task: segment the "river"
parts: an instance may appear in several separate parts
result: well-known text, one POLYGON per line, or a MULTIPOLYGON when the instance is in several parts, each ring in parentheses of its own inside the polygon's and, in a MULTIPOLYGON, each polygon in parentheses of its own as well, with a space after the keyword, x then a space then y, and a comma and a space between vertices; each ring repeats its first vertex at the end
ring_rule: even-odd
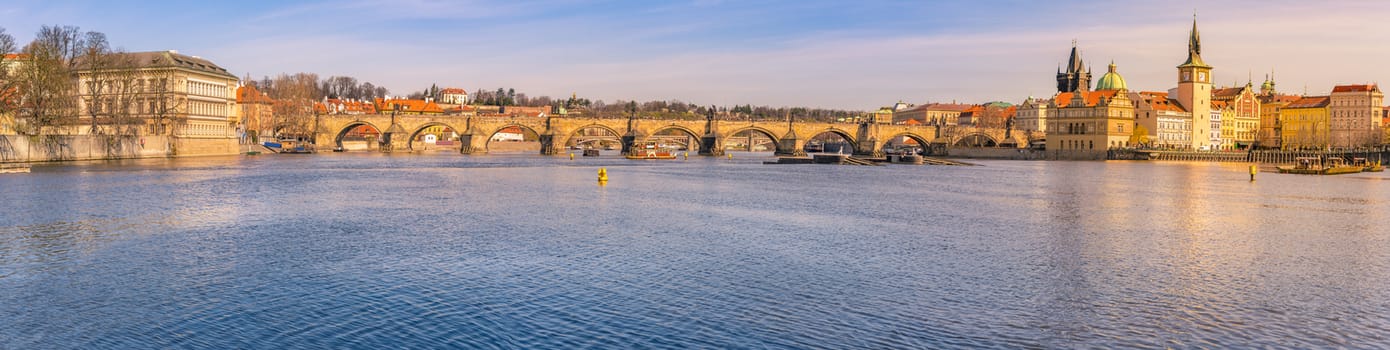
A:
POLYGON ((668 161, 524 155, 461 156, 348 153, 37 164, 30 174, 0 174, 0 321, 0 348, 895 348, 1163 348, 1167 347, 1384 348, 1390 342, 1390 230, 1386 226, 1390 183, 1385 173, 1320 177, 1262 173, 1250 183, 1245 165, 1217 163, 984 161, 978 167, 908 166, 761 165, 767 154, 668 161), (607 185, 595 182, 599 167, 608 169, 607 185))

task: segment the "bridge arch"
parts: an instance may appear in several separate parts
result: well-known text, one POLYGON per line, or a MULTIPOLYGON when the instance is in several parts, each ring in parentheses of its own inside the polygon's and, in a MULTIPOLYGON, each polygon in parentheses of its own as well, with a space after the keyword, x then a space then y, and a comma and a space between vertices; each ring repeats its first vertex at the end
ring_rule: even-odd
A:
MULTIPOLYGON (((757 126, 746 126, 735 129, 730 132, 725 134, 719 142, 720 145, 730 145, 729 139, 745 133, 753 133, 762 135, 771 141, 771 149, 767 151, 775 151, 780 142, 779 138, 773 131, 757 126)), ((749 145, 751 150, 751 145, 749 145)))
POLYGON ((931 143, 931 138, 926 137, 910 132, 900 132, 883 140, 888 140, 883 143, 882 147, 885 152, 896 146, 900 147, 901 145, 896 145, 892 144, 899 138, 902 137, 914 141, 918 146, 919 152, 927 150, 931 143))
POLYGON ((966 134, 955 141, 953 145, 957 147, 997 147, 999 144, 995 138, 985 133, 976 132, 974 133, 966 134))
POLYGON ((854 138, 850 132, 831 127, 831 128, 822 129, 818 131, 814 131, 807 135, 807 143, 809 144, 811 140, 826 134, 833 134, 840 137, 848 144, 850 152, 858 149, 858 141, 854 138))
POLYGON ((498 134, 504 130, 514 127, 520 128, 523 132, 522 136, 524 141, 525 135, 531 135, 539 137, 540 133, 535 128, 521 123, 512 122, 496 128, 490 132, 488 132, 485 141, 485 148, 491 153, 493 140, 498 134))
POLYGON ((454 134, 451 140, 447 137, 442 137, 435 142, 438 144, 442 141, 447 141, 451 144, 458 141, 458 135, 460 131, 447 123, 435 121, 430 121, 415 127, 409 136, 407 147, 411 150, 416 150, 417 144, 422 148, 424 148, 425 142, 415 140, 419 136, 429 128, 439 126, 445 128, 454 134))
POLYGON ((701 134, 681 125, 666 125, 664 126, 656 127, 650 132, 645 134, 639 142, 647 142, 654 137, 659 137, 662 132, 675 131, 688 136, 686 146, 689 151, 698 151, 700 147, 699 141, 701 137, 701 134))
MULTIPOLYGON (((364 121, 354 121, 345 125, 336 132, 333 142, 335 147, 341 149, 344 147, 343 142, 350 132, 360 127, 365 126, 369 128, 379 137, 382 129, 372 123, 364 121)), ((368 142, 368 148, 370 148, 370 142, 368 142)))
MULTIPOLYGON (((601 130, 611 136, 614 142, 621 143, 621 138, 622 134, 615 129, 606 125, 595 123, 591 123, 585 125, 579 126, 573 129, 564 141, 566 146, 580 146, 580 139, 594 135, 580 135, 586 130, 601 130)), ((589 145, 595 148, 600 148, 602 141, 599 141, 598 144, 589 145)), ((596 136, 593 140, 584 141, 587 142, 599 140, 596 136)))

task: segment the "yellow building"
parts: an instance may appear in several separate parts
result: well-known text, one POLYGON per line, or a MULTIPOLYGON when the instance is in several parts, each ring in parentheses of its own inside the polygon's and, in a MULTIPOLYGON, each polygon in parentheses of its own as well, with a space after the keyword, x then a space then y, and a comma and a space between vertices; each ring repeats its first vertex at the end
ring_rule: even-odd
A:
POLYGON ((905 123, 908 120, 915 120, 923 124, 943 126, 948 125, 956 125, 961 114, 963 112, 971 107, 971 105, 965 104, 954 104, 931 103, 896 111, 893 114, 892 119, 895 124, 905 123))
POLYGON ((1103 151, 1109 148, 1127 147, 1135 125, 1134 108, 1126 90, 1081 91, 1058 94, 1049 106, 1052 111, 1046 120, 1047 126, 1046 149, 1051 150, 1074 150, 1103 151))
POLYGON ((1236 120, 1236 108, 1224 101, 1212 101, 1212 107, 1213 113, 1219 114, 1219 136, 1218 140, 1220 141, 1219 148, 1227 150, 1233 149, 1237 149, 1236 133, 1236 125, 1240 122, 1236 120))
POLYGON ((1292 102, 1283 107, 1279 113, 1279 122, 1281 126, 1281 148, 1293 150, 1298 149, 1324 149, 1328 147, 1330 142, 1330 115, 1329 106, 1330 98, 1326 96, 1310 96, 1292 102))

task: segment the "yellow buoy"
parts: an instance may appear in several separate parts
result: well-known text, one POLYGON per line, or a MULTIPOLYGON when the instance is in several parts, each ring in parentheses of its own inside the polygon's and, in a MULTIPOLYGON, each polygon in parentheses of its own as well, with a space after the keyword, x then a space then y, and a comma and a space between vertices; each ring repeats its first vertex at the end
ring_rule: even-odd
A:
POLYGON ((728 158, 728 159, 732 159, 732 154, 730 153, 728 154, 726 154, 728 158))
POLYGON ((574 153, 569 153, 569 157, 572 161, 574 158, 574 153))
POLYGON ((1257 166, 1252 164, 1249 168, 1250 177, 1250 181, 1255 181, 1255 177, 1257 173, 1257 166))
POLYGON ((683 155, 683 159, 688 159, 688 152, 683 152, 682 157, 683 155))
POLYGON ((606 168, 600 168, 598 171, 598 181, 600 182, 604 182, 608 181, 608 178, 606 168))

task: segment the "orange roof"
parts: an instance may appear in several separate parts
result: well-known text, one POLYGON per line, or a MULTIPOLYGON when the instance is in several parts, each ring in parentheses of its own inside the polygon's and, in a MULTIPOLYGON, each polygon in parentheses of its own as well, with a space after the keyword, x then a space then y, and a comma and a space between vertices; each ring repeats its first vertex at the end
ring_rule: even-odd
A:
POLYGON ((1260 99, 1261 103, 1283 102, 1286 103, 1296 101, 1302 97, 1295 95, 1271 95, 1269 96, 1261 96, 1260 99))
POLYGON ((377 98, 375 104, 375 109, 382 111, 391 111, 395 109, 395 106, 400 106, 400 112, 421 113, 443 113, 443 111, 438 105, 431 101, 411 99, 383 99, 377 98))
POLYGON ((272 101, 269 97, 252 86, 248 85, 244 85, 236 89, 236 100, 238 104, 247 104, 251 103, 268 104, 272 103, 272 101))
POLYGON ((1214 100, 1210 102, 1213 109, 1220 109, 1228 107, 1228 103, 1224 101, 1218 101, 1214 100))
POLYGON ((918 125, 923 124, 915 119, 908 119, 902 123, 904 124, 902 125, 918 125))
POLYGON ((1294 108, 1318 108, 1325 107, 1330 103, 1330 96, 1308 96, 1292 102, 1284 107, 1285 109, 1294 108))
POLYGON ((1165 92, 1139 92, 1139 96, 1145 100, 1154 110, 1159 111, 1188 112, 1176 100, 1168 98, 1168 94, 1165 92))
POLYGON ((441 90, 440 91, 441 94, 456 94, 467 95, 467 91, 465 89, 457 88, 445 88, 441 90))
MULTIPOLYGON (((1085 106, 1095 106, 1102 97, 1108 100, 1113 99, 1116 94, 1119 90, 1103 90, 1101 91, 1086 91, 1082 92, 1085 99, 1085 106)), ((1066 107, 1070 104, 1075 92, 1067 92, 1065 93, 1059 93, 1054 99, 1058 106, 1066 107)))
POLYGON ((1362 84, 1360 85, 1341 85, 1335 86, 1332 92, 1366 92, 1375 90, 1379 90, 1375 84, 1362 84))

